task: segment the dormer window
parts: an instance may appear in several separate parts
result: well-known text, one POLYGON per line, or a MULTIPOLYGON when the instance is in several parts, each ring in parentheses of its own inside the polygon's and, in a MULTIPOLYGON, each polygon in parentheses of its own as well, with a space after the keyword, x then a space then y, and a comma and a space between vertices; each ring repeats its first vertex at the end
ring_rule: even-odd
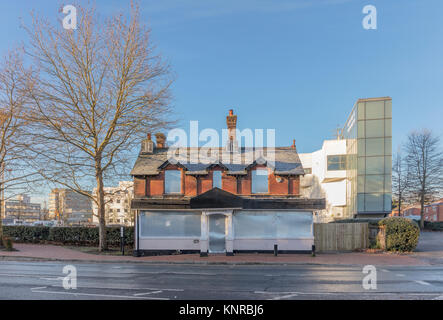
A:
POLYGON ((181 192, 181 171, 179 170, 166 170, 165 173, 165 194, 180 194, 181 192))
POLYGON ((268 170, 266 169, 257 169, 251 171, 252 181, 252 186, 251 190, 253 194, 257 194, 268 193, 268 170))

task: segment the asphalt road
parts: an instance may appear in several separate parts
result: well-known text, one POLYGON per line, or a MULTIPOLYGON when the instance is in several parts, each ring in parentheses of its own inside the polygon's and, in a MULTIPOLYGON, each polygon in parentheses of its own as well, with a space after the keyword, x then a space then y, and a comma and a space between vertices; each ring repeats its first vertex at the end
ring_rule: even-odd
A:
POLYGON ((46 300, 77 299, 125 299, 136 300, 147 299, 151 300, 190 299, 226 299, 230 300, 243 299, 252 300, 277 299, 443 299, 443 266, 395 267, 377 267, 377 290, 365 290, 362 285, 362 280, 366 275, 359 266, 277 265, 185 265, 109 264, 74 264, 77 271, 77 289, 63 289, 63 280, 66 275, 63 271, 64 263, 1 261, 0 266, 0 299, 42 299, 46 300))

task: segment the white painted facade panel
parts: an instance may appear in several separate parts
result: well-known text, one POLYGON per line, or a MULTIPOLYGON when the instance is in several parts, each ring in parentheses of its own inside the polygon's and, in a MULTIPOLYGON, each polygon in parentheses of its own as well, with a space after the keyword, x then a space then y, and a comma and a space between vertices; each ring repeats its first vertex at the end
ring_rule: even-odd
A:
POLYGON ((138 216, 139 220, 138 225, 138 250, 195 250, 203 253, 220 252, 220 241, 224 241, 224 252, 274 250, 274 245, 278 245, 278 250, 299 251, 311 250, 314 243, 313 230, 313 214, 309 211, 279 210, 214 210, 192 211, 141 211, 138 216), (214 219, 225 223, 225 228, 216 227, 225 231, 224 235, 210 229, 214 226, 210 221, 214 219), (181 220, 186 214, 191 219, 181 220), (183 237, 184 231, 192 233, 183 237), (211 248, 214 243, 218 243, 217 247, 211 248), (164 229, 164 236, 160 231, 164 229), (182 230, 185 225, 187 230, 182 230), (175 231, 178 236, 173 236, 175 231), (197 215, 200 219, 194 219, 197 215), (156 230, 151 229, 154 225, 156 230), (196 230, 200 230, 199 234, 196 230))

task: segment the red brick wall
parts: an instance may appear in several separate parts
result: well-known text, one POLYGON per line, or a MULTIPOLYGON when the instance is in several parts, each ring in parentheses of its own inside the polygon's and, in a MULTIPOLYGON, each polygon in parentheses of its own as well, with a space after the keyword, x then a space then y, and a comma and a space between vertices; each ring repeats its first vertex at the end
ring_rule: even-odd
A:
POLYGON ((229 175, 227 175, 224 171, 222 174, 222 189, 228 192, 235 194, 237 193, 237 180, 235 176, 229 175))
POLYGON ((268 179, 269 185, 269 193, 272 194, 287 195, 289 191, 289 185, 287 176, 281 176, 275 175, 271 172, 268 179), (279 182, 277 182, 277 178, 279 178, 282 180, 279 182))
MULTIPOLYGON (((183 169, 174 165, 170 165, 163 170, 181 170, 182 174, 182 183, 181 192, 187 196, 194 196, 203 193, 212 189, 213 182, 212 179, 212 170, 206 175, 200 176, 186 175, 183 169)), ((139 178, 134 178, 134 188, 135 196, 141 197, 146 195, 151 196, 159 196, 164 194, 164 172, 162 171, 158 176, 149 176, 146 180, 139 178)), ((270 172, 268 180, 268 186, 269 194, 274 195, 299 195, 300 185, 300 181, 299 177, 278 176, 282 179, 281 182, 277 182, 274 174, 270 172)), ((239 177, 237 182, 237 176, 227 175, 224 171, 222 174, 222 189, 236 195, 238 190, 240 195, 251 195, 252 180, 250 171, 247 175, 239 177)), ((218 171, 218 168, 213 169, 218 171)), ((259 168, 263 166, 256 166, 259 168)))
POLYGON ((135 197, 142 197, 146 196, 146 179, 139 178, 135 177, 134 180, 134 193, 135 197))
POLYGON ((185 175, 185 195, 188 196, 196 196, 197 194, 197 177, 192 175, 185 175))
POLYGON ((200 179, 200 192, 203 193, 208 191, 212 189, 212 172, 210 172, 206 175, 200 176, 199 181, 200 179))
POLYGON ((247 195, 251 194, 251 173, 249 172, 248 171, 247 175, 240 176, 239 179, 240 179, 239 184, 239 193, 243 195, 247 195))
POLYGON ((155 176, 148 176, 147 181, 147 195, 150 196, 156 196, 163 195, 164 193, 164 172, 161 172, 159 175, 155 176))
POLYGON ((289 187, 289 194, 294 195, 299 195, 300 193, 300 177, 298 176, 294 177, 289 177, 289 183, 288 181, 289 187))
MULTIPOLYGON (((432 204, 428 206, 425 206, 424 211, 424 215, 425 221, 437 222, 438 221, 443 221, 443 205, 432 205, 432 204), (434 215, 436 215, 436 220, 434 220, 434 215)), ((418 211, 417 215, 420 215, 420 209, 416 210, 418 211)))

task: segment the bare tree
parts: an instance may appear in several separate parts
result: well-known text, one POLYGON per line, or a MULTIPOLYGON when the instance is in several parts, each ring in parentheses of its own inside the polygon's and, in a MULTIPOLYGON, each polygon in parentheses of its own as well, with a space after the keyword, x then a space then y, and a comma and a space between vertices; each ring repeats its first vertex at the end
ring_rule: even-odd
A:
POLYGON ((410 179, 409 168, 405 160, 402 156, 400 149, 394 157, 392 168, 392 191, 394 200, 397 202, 397 208, 400 217, 401 213, 402 205, 406 197, 407 188, 409 187, 409 177, 410 179))
POLYGON ((409 168, 409 191, 417 198, 420 203, 421 208, 420 213, 421 218, 420 227, 424 229, 424 205, 434 199, 442 189, 442 178, 443 154, 440 148, 440 139, 433 135, 431 131, 426 129, 419 131, 415 131, 409 134, 405 148, 407 155, 406 161, 409 168))
POLYGON ((27 69, 23 66, 22 53, 18 50, 13 50, 2 61, 0 67, 0 239, 2 235, 1 220, 5 214, 4 210, 5 200, 27 191, 35 180, 35 175, 26 166, 24 160, 27 143, 24 139, 24 128, 29 125, 29 119, 27 119, 27 109, 29 102, 26 92, 26 83, 31 70, 27 69))
POLYGON ((122 175, 128 176, 128 165, 136 158, 139 144, 149 131, 166 129, 171 115, 169 106, 171 78, 169 68, 156 53, 151 42, 150 30, 141 25, 138 6, 131 3, 130 15, 119 14, 105 20, 101 19, 94 8, 84 8, 77 4, 78 24, 76 30, 64 30, 61 23, 55 27, 47 20, 33 16, 32 26, 25 27, 29 36, 29 45, 26 51, 40 71, 37 80, 30 82, 29 93, 34 105, 32 112, 33 128, 28 131, 32 138, 32 164, 41 168, 40 173, 45 179, 86 196, 96 203, 98 210, 100 240, 99 251, 106 250, 104 183, 115 180, 122 175), (96 195, 89 191, 96 187, 96 195))

